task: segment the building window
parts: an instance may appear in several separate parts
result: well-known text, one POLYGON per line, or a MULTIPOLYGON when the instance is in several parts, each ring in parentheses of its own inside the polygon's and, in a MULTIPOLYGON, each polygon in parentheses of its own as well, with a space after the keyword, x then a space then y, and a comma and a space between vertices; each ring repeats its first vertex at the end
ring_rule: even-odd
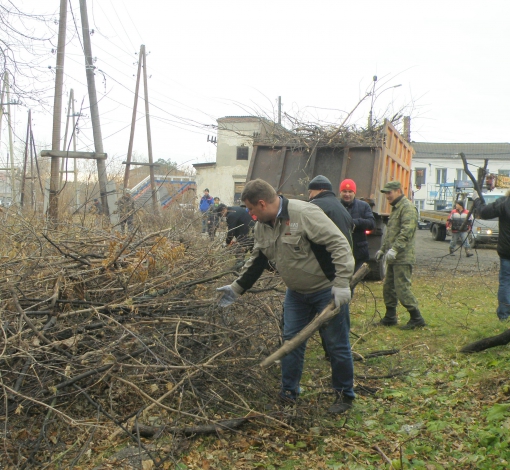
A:
POLYGON ((436 183, 439 184, 446 183, 447 181, 447 169, 445 168, 440 168, 436 169, 436 183))
POLYGON ((419 211, 424 209, 425 200, 415 200, 413 201, 415 206, 419 211))
POLYGON ((236 204, 240 204, 241 202, 241 195, 244 189, 246 183, 244 182, 235 182, 234 185, 234 203, 236 204))
POLYGON ((506 176, 510 177, 510 170, 504 170, 500 169, 499 171, 498 169, 498 175, 505 176, 506 176))
POLYGON ((242 147, 237 147, 237 160, 248 160, 249 148, 250 147, 244 146, 240 146, 242 147))
POLYGON ((457 169, 457 181, 468 181, 468 177, 464 170, 465 169, 457 169))
POLYGON ((426 168, 416 168, 415 171, 415 185, 416 187, 420 187, 426 183, 426 168))

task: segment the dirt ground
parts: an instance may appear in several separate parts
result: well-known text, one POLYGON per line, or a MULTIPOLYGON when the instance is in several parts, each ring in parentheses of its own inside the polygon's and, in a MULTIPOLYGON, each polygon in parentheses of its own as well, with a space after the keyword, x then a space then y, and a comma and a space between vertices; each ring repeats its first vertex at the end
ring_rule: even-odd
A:
POLYGON ((416 237, 416 274, 423 275, 437 273, 437 270, 455 270, 460 274, 464 273, 467 274, 475 272, 497 272, 499 269, 499 259, 495 245, 480 245, 473 250, 474 256, 467 258, 464 250, 457 249, 455 256, 449 256, 449 249, 450 237, 447 237, 445 241, 435 241, 427 228, 422 230, 417 230, 416 237))

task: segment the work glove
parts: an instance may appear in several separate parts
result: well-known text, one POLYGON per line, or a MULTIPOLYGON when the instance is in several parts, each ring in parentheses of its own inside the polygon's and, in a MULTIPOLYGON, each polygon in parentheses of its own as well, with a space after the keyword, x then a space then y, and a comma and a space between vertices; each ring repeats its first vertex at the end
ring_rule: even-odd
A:
POLYGON ((351 289, 349 288, 332 287, 332 289, 331 293, 335 303, 335 307, 339 307, 343 305, 348 304, 351 299, 351 289))
POLYGON ((222 292, 223 294, 218 303, 219 307, 226 307, 234 303, 239 295, 232 289, 231 285, 227 285, 216 289, 218 292, 222 292))
POLYGON ((383 257, 384 256, 384 252, 382 250, 378 250, 375 255, 375 259, 376 261, 380 261, 383 257))
POLYGON ((392 248, 387 252, 386 256, 386 260, 388 261, 392 261, 395 260, 397 255, 397 251, 392 248))

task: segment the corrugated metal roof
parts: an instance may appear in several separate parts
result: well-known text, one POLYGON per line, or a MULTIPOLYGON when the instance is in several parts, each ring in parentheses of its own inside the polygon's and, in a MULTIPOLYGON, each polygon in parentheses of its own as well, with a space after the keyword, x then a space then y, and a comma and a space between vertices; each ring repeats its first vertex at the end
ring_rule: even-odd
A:
POLYGON ((423 159, 434 158, 457 157, 460 152, 464 153, 469 160, 469 158, 510 159, 510 143, 439 143, 417 142, 410 142, 416 152, 414 157, 423 159))

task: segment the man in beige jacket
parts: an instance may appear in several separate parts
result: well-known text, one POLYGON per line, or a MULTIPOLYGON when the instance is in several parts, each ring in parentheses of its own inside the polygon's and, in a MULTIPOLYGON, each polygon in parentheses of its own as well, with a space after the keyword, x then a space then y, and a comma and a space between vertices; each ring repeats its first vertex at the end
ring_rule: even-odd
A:
MULTIPOLYGON (((239 278, 230 285, 217 289, 223 293, 219 305, 223 307, 230 305, 256 282, 270 261, 274 263, 287 286, 284 308, 284 340, 289 340, 302 330, 333 298, 340 312, 320 331, 326 343, 330 357, 332 372, 332 386, 336 393, 336 401, 328 410, 333 413, 341 413, 349 410, 355 397, 353 389, 353 365, 349 337, 350 322, 348 305, 351 297, 349 283, 353 273, 354 260, 349 243, 333 222, 316 206, 303 201, 289 200, 280 195, 265 181, 258 179, 247 183, 241 197, 251 215, 255 215, 258 221, 255 226, 254 233, 255 242, 252 256, 245 265, 239 278)), ((293 403, 298 397, 306 346, 306 341, 281 360, 282 378, 280 399, 293 403)))

